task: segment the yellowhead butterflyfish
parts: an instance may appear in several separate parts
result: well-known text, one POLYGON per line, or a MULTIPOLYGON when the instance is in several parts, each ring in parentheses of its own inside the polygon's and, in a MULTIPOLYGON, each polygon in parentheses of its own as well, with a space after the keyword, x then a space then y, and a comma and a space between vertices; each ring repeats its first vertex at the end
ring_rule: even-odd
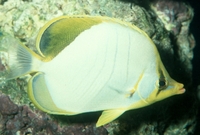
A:
MULTIPOLYGON (((76 16, 61 16, 50 21, 42 27, 36 40, 36 47, 39 53, 38 55, 16 40, 14 44, 10 44, 6 50, 1 51, 1 67, 7 71, 1 76, 7 80, 16 78, 26 74, 32 75, 28 83, 28 94, 34 105, 43 111, 51 114, 72 115, 88 112, 103 111, 96 125, 98 127, 112 121, 124 113, 125 111, 143 107, 177 94, 181 94, 185 92, 182 84, 177 82, 170 77, 162 62, 156 47, 146 33, 134 25, 115 19, 104 17, 76 16)), ((0 40, 4 40, 2 34, 0 40)))

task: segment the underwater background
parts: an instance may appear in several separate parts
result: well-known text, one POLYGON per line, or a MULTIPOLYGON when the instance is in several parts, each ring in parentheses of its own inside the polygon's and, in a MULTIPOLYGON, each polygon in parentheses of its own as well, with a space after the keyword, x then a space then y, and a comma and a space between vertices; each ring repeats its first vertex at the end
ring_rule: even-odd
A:
POLYGON ((26 76, 0 83, 0 134, 5 135, 44 135, 48 134, 55 135, 143 135, 196 135, 200 134, 200 115, 199 111, 200 91, 200 39, 200 24, 199 20, 200 12, 199 13, 200 6, 197 0, 136 0, 59 0, 0 0, 0 33, 8 33, 31 49, 36 51, 35 44, 35 39, 39 30, 45 23, 53 18, 63 15, 97 15, 113 17, 134 24, 146 32, 157 46, 163 62, 170 75, 177 81, 184 83, 186 90, 185 94, 172 97, 144 108, 129 111, 125 113, 118 119, 100 128, 96 128, 95 124, 101 112, 87 113, 74 116, 65 116, 49 115, 35 108, 27 96, 27 81, 30 76, 26 76))
MULTIPOLYGON (((192 0, 187 2, 191 2, 190 3, 194 9, 194 13, 195 13, 193 21, 191 23, 191 31, 194 35, 196 42, 196 47, 194 49, 194 57, 192 62, 193 64, 193 77, 192 75, 193 81, 193 86, 197 91, 198 102, 199 100, 200 102, 200 85, 199 87, 200 81, 200 53, 199 55, 200 51, 200 22, 198 18, 200 15, 200 6, 198 1, 196 0, 192 0)), ((196 128, 194 134, 195 135, 196 135, 200 134, 200 106, 199 106, 197 119, 197 123, 196 128)))

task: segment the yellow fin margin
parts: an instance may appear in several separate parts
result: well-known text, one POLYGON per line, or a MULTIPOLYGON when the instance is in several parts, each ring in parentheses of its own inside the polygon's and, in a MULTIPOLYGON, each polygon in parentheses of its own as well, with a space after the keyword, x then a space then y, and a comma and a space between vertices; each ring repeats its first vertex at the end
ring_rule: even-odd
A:
POLYGON ((36 45, 37 49, 42 56, 45 57, 46 61, 48 61, 55 57, 58 53, 71 43, 80 33, 88 29, 94 25, 98 24, 102 22, 102 20, 98 18, 86 17, 81 17, 65 16, 61 16, 50 21, 42 27, 37 37, 36 41, 36 45))
POLYGON ((35 106, 41 110, 48 113, 53 114, 70 115, 74 115, 79 113, 72 112, 69 112, 65 110, 58 108, 54 103, 49 92, 45 82, 44 74, 40 72, 38 72, 29 80, 28 85, 28 93, 29 97, 35 106))
POLYGON ((100 116, 97 122, 96 127, 99 127, 108 123, 114 120, 124 113, 126 110, 122 109, 116 109, 114 110, 109 110, 103 111, 102 115, 100 116))
POLYGON ((153 45, 153 43, 146 33, 134 25, 127 22, 124 22, 114 18, 105 17, 101 16, 88 16, 84 15, 80 16, 76 15, 74 16, 61 16, 53 19, 46 23, 40 30, 36 40, 36 47, 40 55, 44 57, 43 61, 48 61, 52 59, 62 50, 67 46, 82 32, 86 30, 95 25, 99 24, 103 22, 107 22, 118 23, 122 25, 127 26, 145 35, 149 40, 153 45))

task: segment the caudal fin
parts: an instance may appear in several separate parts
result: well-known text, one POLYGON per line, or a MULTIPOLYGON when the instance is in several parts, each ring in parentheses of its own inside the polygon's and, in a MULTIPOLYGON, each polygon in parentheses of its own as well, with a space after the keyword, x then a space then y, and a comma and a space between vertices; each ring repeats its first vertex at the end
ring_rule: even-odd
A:
POLYGON ((40 59, 39 61, 28 48, 21 44, 18 40, 11 36, 3 33, 0 33, 0 79, 3 80, 3 79, 7 80, 15 78, 33 71, 37 66, 33 64, 37 63, 40 63, 40 59))

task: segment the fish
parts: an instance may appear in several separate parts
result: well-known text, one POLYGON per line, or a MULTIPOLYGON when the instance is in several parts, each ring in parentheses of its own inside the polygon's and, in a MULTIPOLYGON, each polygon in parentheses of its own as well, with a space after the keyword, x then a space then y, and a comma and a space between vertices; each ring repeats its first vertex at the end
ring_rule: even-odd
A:
MULTIPOLYGON (((109 17, 97 16, 61 16, 48 21, 39 31, 35 44, 38 52, 33 51, 16 39, 12 39, 13 43, 8 45, 7 50, 0 49, 0 54, 1 69, 6 71, 0 76, 6 80, 14 79, 29 74, 31 76, 28 82, 27 92, 30 99, 37 108, 49 114, 64 115, 75 115, 90 112, 103 111, 97 122, 96 127, 102 126, 116 119, 126 111, 135 109, 147 106, 159 101, 175 95, 182 94, 186 91, 183 84, 178 82, 171 78, 163 64, 156 46, 147 34, 142 30, 133 24, 109 17)), ((3 34, 0 34, 0 40, 3 40, 3 34)), ((10 39, 6 41, 12 41, 10 39)))

